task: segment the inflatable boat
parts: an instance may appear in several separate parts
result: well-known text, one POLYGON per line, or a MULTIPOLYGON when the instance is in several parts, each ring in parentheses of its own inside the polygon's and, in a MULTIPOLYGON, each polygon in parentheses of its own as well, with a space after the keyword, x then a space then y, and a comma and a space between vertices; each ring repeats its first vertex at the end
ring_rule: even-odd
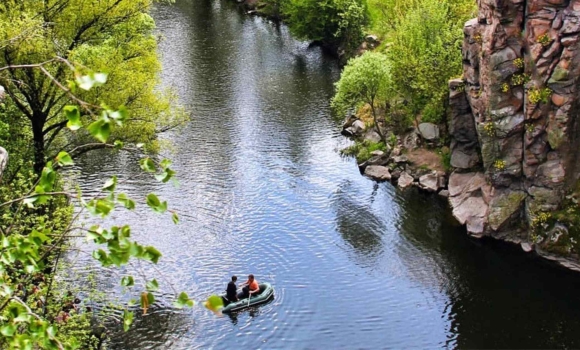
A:
MULTIPOLYGON (((224 313, 228 313, 238 311, 243 309, 249 307, 255 306, 266 302, 270 300, 274 295, 274 291, 272 286, 268 283, 259 283, 260 293, 251 296, 250 301, 248 298, 239 300, 240 301, 230 303, 225 306, 221 311, 224 313)), ((222 298, 226 298, 222 296, 222 298)))

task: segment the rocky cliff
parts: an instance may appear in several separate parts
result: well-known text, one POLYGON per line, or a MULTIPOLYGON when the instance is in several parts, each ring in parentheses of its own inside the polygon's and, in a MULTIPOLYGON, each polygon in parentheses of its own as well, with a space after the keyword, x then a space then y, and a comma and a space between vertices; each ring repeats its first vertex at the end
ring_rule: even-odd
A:
POLYGON ((578 88, 580 73, 580 0, 478 0, 479 13, 477 18, 467 22, 464 28, 463 57, 464 74, 462 78, 450 81, 450 96, 451 165, 456 169, 449 179, 450 202, 457 220, 466 225, 470 235, 492 237, 520 243, 525 250, 533 249, 548 257, 558 256, 559 262, 578 268, 579 237, 572 216, 579 214, 576 193, 580 162, 580 95, 578 88))

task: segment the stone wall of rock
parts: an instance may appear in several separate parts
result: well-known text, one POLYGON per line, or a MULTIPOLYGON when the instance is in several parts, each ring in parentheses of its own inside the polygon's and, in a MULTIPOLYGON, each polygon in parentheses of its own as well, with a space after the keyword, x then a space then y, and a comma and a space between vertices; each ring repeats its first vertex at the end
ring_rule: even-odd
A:
POLYGON ((450 202, 456 217, 467 226, 470 233, 525 243, 530 242, 529 225, 537 214, 559 209, 563 198, 579 177, 580 126, 578 80, 580 76, 580 0, 478 0, 478 17, 467 22, 464 28, 463 58, 464 74, 462 79, 450 81, 450 122, 452 165, 456 169, 449 179, 450 202))

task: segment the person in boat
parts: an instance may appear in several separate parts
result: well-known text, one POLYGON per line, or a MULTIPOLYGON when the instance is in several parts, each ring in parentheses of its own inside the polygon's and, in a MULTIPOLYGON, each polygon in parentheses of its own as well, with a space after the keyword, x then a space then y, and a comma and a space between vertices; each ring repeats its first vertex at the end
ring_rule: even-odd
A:
POLYGON ((235 275, 231 277, 231 281, 228 283, 226 291, 226 297, 227 303, 235 302, 238 301, 237 290, 236 282, 237 280, 237 275, 236 277, 235 275))
POLYGON ((243 287, 242 292, 238 295, 238 299, 242 299, 247 298, 250 296, 258 294, 260 291, 259 284, 256 279, 255 279, 253 274, 250 274, 247 281, 240 285, 240 287, 243 287))

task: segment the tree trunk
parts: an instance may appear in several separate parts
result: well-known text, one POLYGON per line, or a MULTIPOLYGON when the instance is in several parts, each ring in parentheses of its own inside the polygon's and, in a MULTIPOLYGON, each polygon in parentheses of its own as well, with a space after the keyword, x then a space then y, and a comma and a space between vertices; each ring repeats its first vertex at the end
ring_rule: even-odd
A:
POLYGON ((34 157, 34 170, 36 174, 40 175, 46 163, 45 160, 44 137, 43 128, 44 130, 44 119, 42 116, 38 116, 36 113, 33 115, 32 126, 33 137, 34 157))
POLYGON ((372 101, 373 103, 370 104, 374 122, 375 128, 377 132, 381 138, 381 140, 385 141, 384 137, 380 129, 380 126, 379 126, 376 114, 376 111, 374 106, 374 101, 372 101))

